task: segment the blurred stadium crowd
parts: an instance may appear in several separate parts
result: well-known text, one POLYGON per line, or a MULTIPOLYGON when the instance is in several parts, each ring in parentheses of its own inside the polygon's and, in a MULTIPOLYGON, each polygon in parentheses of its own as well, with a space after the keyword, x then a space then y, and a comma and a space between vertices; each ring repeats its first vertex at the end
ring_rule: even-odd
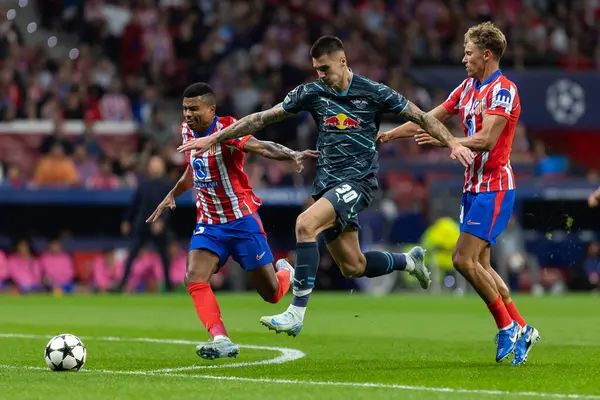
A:
MULTIPOLYGON (((97 189, 134 188, 145 172, 149 155, 160 154, 169 166, 169 175, 176 180, 185 165, 177 151, 180 93, 190 82, 208 81, 218 93, 218 114, 240 117, 272 106, 296 85, 316 78, 308 55, 311 44, 318 36, 333 34, 343 39, 348 52, 348 62, 353 71, 387 84, 427 111, 444 100, 448 93, 429 82, 416 82, 406 74, 411 67, 425 65, 460 65, 463 49, 463 34, 471 24, 491 19, 505 32, 509 45, 501 66, 525 69, 547 66, 569 70, 600 70, 600 2, 593 0, 370 0, 37 0, 28 6, 37 7, 43 28, 77 41, 78 53, 53 59, 44 46, 27 46, 24 32, 8 17, 0 25, 0 121, 45 119, 54 121, 54 133, 42 139, 35 150, 27 153, 27 159, 16 159, 5 153, 0 160, 0 184, 9 187, 84 187, 97 189), (105 149, 93 132, 98 121, 135 121, 139 127, 135 149, 105 149), (85 133, 75 139, 64 134, 65 120, 85 120, 85 133)), ((548 151, 542 142, 528 138, 526 126, 519 126, 511 161, 533 166, 534 176, 567 176, 572 169, 570 160, 548 151)), ((381 180, 387 196, 397 209, 426 208, 427 179, 404 171, 387 173, 381 180)), ((311 168, 302 176, 293 173, 293 166, 251 157, 245 167, 254 187, 303 186, 311 183, 311 168)), ((260 137, 300 149, 313 147, 317 135, 309 115, 301 115, 259 132, 260 137)), ((447 160, 446 150, 419 147, 411 140, 391 142, 381 147, 381 158, 441 164, 447 160)), ((33 276, 46 276, 55 281, 44 260, 31 266, 33 276)), ((458 135, 463 135, 457 120, 448 126, 458 135)), ((590 180, 598 180, 597 171, 586 171, 590 180)), ((402 122, 391 116, 386 116, 388 122, 402 122)), ((26 252, 19 244, 17 253, 26 252)))

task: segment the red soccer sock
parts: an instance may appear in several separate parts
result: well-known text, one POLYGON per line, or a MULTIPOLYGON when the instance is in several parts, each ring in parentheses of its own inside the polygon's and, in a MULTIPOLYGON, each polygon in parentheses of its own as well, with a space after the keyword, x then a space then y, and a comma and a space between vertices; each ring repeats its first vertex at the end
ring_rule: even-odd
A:
POLYGON ((502 329, 507 327, 512 324, 512 320, 510 315, 507 309, 502 300, 500 295, 496 300, 488 304, 487 306, 494 318, 498 329, 502 329))
POLYGON ((527 325, 525 321, 520 314, 513 301, 510 302, 510 303, 505 306, 511 318, 514 320, 523 328, 527 325))
POLYGON ((273 304, 278 303, 285 294, 289 291, 290 285, 290 272, 285 269, 280 269, 276 274, 277 279, 279 284, 278 287, 278 291, 276 295, 273 299, 267 301, 273 304))
POLYGON ((187 286, 188 291, 191 296, 198 316, 209 333, 213 337, 220 335, 228 336, 222 320, 218 303, 209 283, 205 282, 199 282, 197 283, 193 283, 187 286))

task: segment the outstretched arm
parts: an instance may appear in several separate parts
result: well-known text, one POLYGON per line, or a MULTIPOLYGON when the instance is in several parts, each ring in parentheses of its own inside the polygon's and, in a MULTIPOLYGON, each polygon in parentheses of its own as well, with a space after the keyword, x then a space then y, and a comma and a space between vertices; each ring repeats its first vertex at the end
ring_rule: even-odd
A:
POLYGON ((254 138, 250 138, 245 143, 243 149, 247 152, 257 153, 258 154, 265 158, 281 161, 295 161, 297 164, 297 168, 298 172, 301 172, 303 168, 302 162, 308 158, 318 158, 319 152, 312 150, 307 150, 300 152, 292 150, 280 144, 269 141, 261 141, 254 138))
POLYGON ((244 145, 243 149, 247 152, 256 153, 262 156, 262 157, 280 161, 292 160, 300 153, 280 144, 269 141, 262 141, 251 137, 244 145))
POLYGON ((215 143, 221 143, 227 140, 237 138, 254 133, 273 123, 279 122, 293 115, 285 111, 282 106, 282 102, 270 109, 252 114, 249 115, 240 119, 233 124, 210 137, 214 137, 215 143))
POLYGON ((228 140, 237 138, 251 134, 263 128, 268 125, 281 121, 293 115, 285 111, 281 103, 268 110, 252 114, 242 118, 219 132, 209 135, 205 137, 188 140, 176 149, 180 152, 188 151, 194 149, 201 153, 205 152, 218 143, 222 143, 228 140))
POLYGON ((164 212, 169 209, 173 210, 176 206, 175 202, 175 198, 186 192, 194 186, 192 173, 190 172, 191 168, 188 166, 178 181, 173 188, 165 197, 150 216, 147 218, 146 223, 153 223, 160 219, 164 212))
MULTIPOLYGON (((413 122, 408 122, 389 131, 380 133, 378 136, 378 142, 384 143, 388 141, 404 138, 409 138, 415 136, 419 132, 420 126, 413 122)), ((453 116, 443 105, 440 105, 435 108, 427 113, 427 114, 441 122, 445 121, 453 116)))
POLYGON ((433 137, 437 139, 447 147, 452 148, 456 147, 458 144, 457 140, 437 118, 430 114, 424 112, 418 107, 412 103, 410 101, 405 108, 400 114, 400 115, 419 126, 422 129, 428 132, 433 137))

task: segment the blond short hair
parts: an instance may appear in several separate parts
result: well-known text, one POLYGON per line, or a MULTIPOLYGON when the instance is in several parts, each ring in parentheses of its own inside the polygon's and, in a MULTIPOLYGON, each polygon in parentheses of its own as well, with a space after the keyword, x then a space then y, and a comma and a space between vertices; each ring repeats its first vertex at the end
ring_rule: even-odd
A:
POLYGON ((506 50, 507 43, 505 36, 500 29, 491 22, 489 21, 470 27, 464 36, 464 41, 465 45, 470 41, 474 43, 479 48, 482 50, 490 50, 498 62, 506 50))

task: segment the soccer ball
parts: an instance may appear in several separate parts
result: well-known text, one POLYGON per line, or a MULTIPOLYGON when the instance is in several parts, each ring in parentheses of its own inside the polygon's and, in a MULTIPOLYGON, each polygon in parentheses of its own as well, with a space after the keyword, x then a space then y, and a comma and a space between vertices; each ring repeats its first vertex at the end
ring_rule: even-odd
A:
POLYGON ((45 351, 45 359, 49 368, 54 371, 79 371, 84 365, 86 361, 86 348, 79 338, 70 334, 60 334, 51 339, 46 346, 45 351))

